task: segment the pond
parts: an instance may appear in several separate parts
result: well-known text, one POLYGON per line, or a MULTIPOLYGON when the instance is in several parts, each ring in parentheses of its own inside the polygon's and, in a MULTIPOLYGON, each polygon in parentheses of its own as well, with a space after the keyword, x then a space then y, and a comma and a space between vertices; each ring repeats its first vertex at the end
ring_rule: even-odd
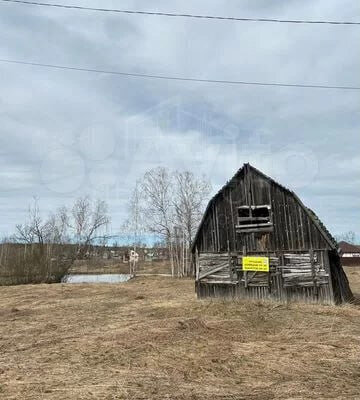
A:
POLYGON ((75 274, 73 275, 67 275, 62 278, 61 282, 64 283, 118 283, 125 282, 132 278, 130 274, 99 274, 95 275, 85 274, 75 274))

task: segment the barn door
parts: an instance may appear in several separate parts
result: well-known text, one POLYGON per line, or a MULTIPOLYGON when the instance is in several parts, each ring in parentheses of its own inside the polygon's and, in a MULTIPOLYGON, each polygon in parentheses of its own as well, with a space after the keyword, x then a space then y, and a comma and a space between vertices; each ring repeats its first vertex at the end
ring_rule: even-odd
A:
POLYGON ((270 298, 279 299, 281 296, 281 274, 277 270, 279 259, 276 255, 270 255, 268 257, 258 256, 253 256, 256 258, 268 258, 268 271, 247 271, 243 270, 243 256, 242 261, 240 291, 242 296, 246 297, 262 299, 270 298))
POLYGON ((316 252, 311 251, 308 253, 288 253, 284 254, 284 265, 281 267, 282 271, 282 275, 284 283, 284 287, 290 288, 295 287, 312 287, 316 290, 320 285, 328 284, 329 280, 329 275, 316 252))
POLYGON ((244 287, 247 288, 252 286, 264 288, 270 288, 270 257, 266 257, 262 255, 255 255, 247 256, 244 249, 242 259, 242 267, 244 287))
POLYGON ((244 284, 245 288, 246 288, 250 286, 265 287, 269 287, 269 273, 254 271, 244 271, 244 284))
POLYGON ((235 284, 236 282, 233 275, 231 266, 231 262, 227 253, 206 253, 199 256, 199 272, 197 280, 203 283, 222 284, 235 284))

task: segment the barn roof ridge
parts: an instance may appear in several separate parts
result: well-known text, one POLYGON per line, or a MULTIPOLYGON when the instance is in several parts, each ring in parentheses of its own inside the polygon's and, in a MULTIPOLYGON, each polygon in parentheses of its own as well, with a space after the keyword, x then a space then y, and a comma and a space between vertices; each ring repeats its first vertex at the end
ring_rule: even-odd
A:
POLYGON ((209 201, 197 230, 196 234, 193 241, 191 251, 194 247, 201 229, 209 209, 213 203, 223 192, 236 178, 246 167, 250 168, 258 174, 262 176, 266 179, 270 181, 282 189, 292 194, 295 199, 300 205, 304 211, 318 228, 320 232, 328 243, 333 249, 338 249, 338 244, 334 238, 322 222, 315 212, 306 206, 304 204, 294 191, 286 187, 275 180, 247 162, 242 165, 236 172, 231 179, 227 181, 209 201))

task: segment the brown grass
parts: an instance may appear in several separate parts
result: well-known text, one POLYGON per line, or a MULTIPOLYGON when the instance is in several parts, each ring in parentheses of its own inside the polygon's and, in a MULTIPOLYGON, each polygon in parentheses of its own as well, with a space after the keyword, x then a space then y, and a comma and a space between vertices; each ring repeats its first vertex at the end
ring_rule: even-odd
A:
MULTIPOLYGON (((9 399, 248 399, 360 399, 360 307, 353 305, 338 307, 293 304, 289 306, 283 304, 245 301, 229 302, 196 300, 192 280, 174 280, 162 277, 141 277, 123 284, 106 285, 102 284, 82 285, 59 284, 0 287, 0 398, 9 399)), ((356 292, 360 293, 360 269, 348 271, 356 292)))
POLYGON ((359 302, 360 298, 360 266, 354 266, 350 267, 344 267, 344 269, 351 285, 351 287, 353 291, 358 302, 359 302))

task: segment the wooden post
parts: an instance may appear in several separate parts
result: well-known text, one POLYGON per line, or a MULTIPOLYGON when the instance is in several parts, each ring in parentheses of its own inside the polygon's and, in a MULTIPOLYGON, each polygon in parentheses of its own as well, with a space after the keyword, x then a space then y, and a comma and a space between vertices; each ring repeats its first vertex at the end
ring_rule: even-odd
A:
MULTIPOLYGON (((244 281, 244 285, 246 289, 248 286, 247 275, 247 271, 243 271, 244 281)), ((246 256, 246 247, 247 246, 243 245, 242 258, 245 256, 246 256)), ((243 262, 242 263, 243 265, 243 262)))
POLYGON ((233 211, 232 194, 230 189, 229 194, 229 201, 230 205, 231 219, 233 235, 233 251, 237 251, 237 247, 236 242, 237 244, 236 238, 237 240, 236 233, 235 223, 233 211))
MULTIPOLYGON (((280 298, 283 302, 285 296, 286 303, 287 301, 287 292, 285 288, 284 287, 282 272, 282 268, 278 268, 278 271, 277 269, 278 276, 277 276, 280 293, 280 298)), ((285 266, 285 259, 284 254, 285 253, 281 252, 279 258, 279 266, 285 266)))
POLYGON ((268 292, 270 295, 272 290, 271 285, 271 270, 270 259, 271 259, 268 249, 267 252, 267 256, 269 260, 269 264, 268 281, 268 292))
POLYGON ((215 209, 216 225, 217 242, 217 251, 220 252, 220 240, 219 227, 218 210, 217 204, 215 202, 215 209))
POLYGON ((198 281, 199 277, 199 271, 200 267, 199 262, 199 256, 198 249, 196 246, 195 253, 195 260, 196 276, 196 281, 198 281))
POLYGON ((310 255, 310 259, 312 275, 313 282, 314 288, 314 290, 316 298, 318 297, 318 287, 317 283, 315 267, 314 262, 314 254, 313 249, 310 249, 309 253, 310 255))
POLYGON ((233 281, 233 277, 232 270, 231 262, 230 247, 229 240, 227 240, 227 245, 228 257, 228 261, 229 271, 230 281, 233 281))

